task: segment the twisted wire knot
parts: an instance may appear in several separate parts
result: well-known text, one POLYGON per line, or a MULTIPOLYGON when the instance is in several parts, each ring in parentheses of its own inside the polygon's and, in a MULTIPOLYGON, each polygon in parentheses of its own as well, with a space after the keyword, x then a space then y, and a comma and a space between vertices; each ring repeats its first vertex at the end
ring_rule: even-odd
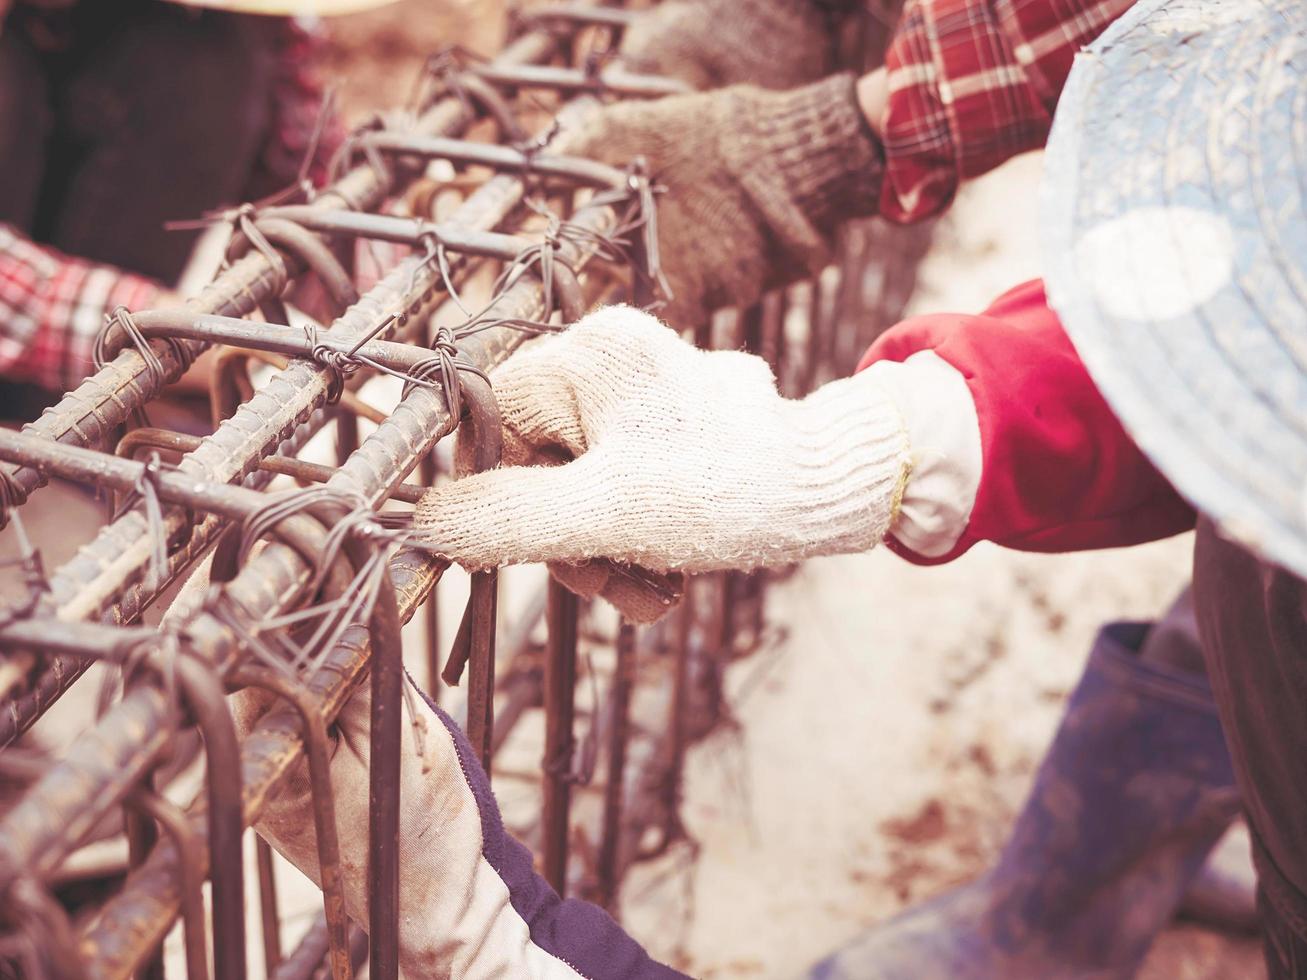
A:
MULTIPOLYGON (((92 357, 94 367, 98 372, 108 363, 110 336, 115 328, 123 334, 142 359, 152 393, 160 391, 168 381, 168 373, 150 340, 144 335, 130 310, 125 305, 118 305, 107 314, 93 344, 92 357)), ((177 337, 166 336, 161 339, 179 365, 179 374, 185 372, 193 363, 194 355, 188 343, 177 337)), ((150 421, 143 406, 132 412, 138 426, 148 426, 150 421)))
POLYGON ((327 369, 330 373, 327 396, 327 404, 336 404, 342 396, 346 379, 358 371, 364 365, 359 359, 347 352, 336 350, 319 341, 316 325, 305 323, 303 330, 310 346, 310 357, 317 364, 327 369))
POLYGON ((245 203, 227 215, 232 228, 233 235, 238 231, 250 242, 251 246, 262 254, 273 269, 274 281, 272 292, 274 296, 280 295, 290 280, 289 272, 282 254, 275 248, 258 227, 258 209, 253 203, 245 203))
POLYGON ((456 420, 462 418, 462 382, 458 372, 465 372, 475 375, 490 384, 489 376, 479 367, 466 359, 458 349, 454 332, 447 327, 439 327, 432 344, 433 357, 422 360, 410 370, 410 380, 402 392, 405 398, 415 386, 431 387, 433 383, 439 385, 445 396, 450 416, 456 420))
POLYGON ((10 512, 25 503, 28 497, 27 491, 20 483, 8 464, 0 465, 0 530, 9 524, 10 512))

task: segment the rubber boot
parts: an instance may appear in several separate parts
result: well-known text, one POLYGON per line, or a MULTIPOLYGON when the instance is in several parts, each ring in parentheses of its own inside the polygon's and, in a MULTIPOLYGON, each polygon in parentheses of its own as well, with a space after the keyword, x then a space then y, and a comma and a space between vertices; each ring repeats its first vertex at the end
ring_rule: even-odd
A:
POLYGON ((1154 938, 1171 921, 1190 881, 1240 809, 1227 748, 1205 678, 1167 665, 1141 662, 1138 656, 1148 625, 1118 623, 1103 629, 1009 840, 995 866, 978 879, 893 918, 813 968, 811 980, 915 980, 989 978, 1123 978, 1133 976, 1154 938))

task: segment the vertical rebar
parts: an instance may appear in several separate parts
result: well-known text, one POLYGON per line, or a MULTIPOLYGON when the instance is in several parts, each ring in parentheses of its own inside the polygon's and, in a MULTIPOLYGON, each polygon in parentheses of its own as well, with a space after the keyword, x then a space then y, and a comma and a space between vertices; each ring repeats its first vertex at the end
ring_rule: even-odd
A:
POLYGON ((278 906, 272 850, 264 838, 255 835, 260 904, 262 941, 266 976, 272 976, 281 961, 278 906))
MULTIPOLYGON (((431 590, 426 600, 424 613, 427 662, 427 694, 433 702, 438 704, 441 684, 441 655, 442 651, 441 638, 439 600, 440 587, 438 582, 431 590)), ((438 474, 434 450, 423 458, 419 466, 419 482, 424 486, 430 487, 435 485, 438 474)))
POLYGON ((244 980, 247 974, 246 965, 242 841, 243 832, 240 751, 222 683, 209 665, 193 655, 183 653, 176 657, 177 670, 188 708, 195 717, 205 742, 209 837, 215 977, 219 980, 244 980))
MULTIPOLYGON (((369 845, 369 903, 370 977, 374 980, 398 980, 398 936, 400 911, 399 864, 401 734, 404 673, 400 622, 394 587, 388 573, 380 576, 369 626, 373 650, 371 688, 369 796, 370 800, 369 845)), ((368 545, 356 540, 346 544, 352 561, 360 567, 367 558, 368 545)))
MULTIPOLYGON (((123 807, 124 830, 128 845, 128 866, 133 869, 141 866, 158 839, 157 827, 154 820, 131 802, 130 797, 123 807)), ((136 972, 136 980, 163 980, 164 974, 163 953, 161 947, 136 972)), ((137 795, 153 794, 154 786, 153 772, 145 774, 138 785, 137 795)))
POLYGON ((349 962, 349 923, 346 917, 340 862, 339 835, 336 823, 335 799, 330 777, 330 747, 326 726, 311 692, 306 687, 266 666, 245 664, 232 673, 232 681, 238 684, 260 687, 283 698, 295 708, 300 717, 302 739, 308 770, 319 865, 320 885, 323 895, 323 940, 329 956, 330 975, 335 980, 349 980, 351 973, 349 962))
POLYGON ((337 406, 335 412, 335 445, 338 464, 343 465, 358 448, 360 436, 359 429, 359 420, 356 414, 345 407, 337 406))
POLYGON ((202 887, 205 876, 203 869, 203 847, 185 814, 176 804, 152 792, 136 790, 130 798, 132 807, 161 826, 171 839, 179 858, 179 875, 181 887, 181 909, 185 957, 188 980, 208 980, 207 936, 204 919, 204 905, 202 887))
POLYGON ((619 850, 625 792, 626 752, 630 731, 630 701, 635 679, 636 630, 633 624, 623 621, 619 627, 616 642, 616 659, 609 699, 607 782, 605 786, 601 835, 597 866, 598 902, 610 911, 615 904, 621 875, 619 850))
POLYGON ((577 651, 579 602, 577 596, 551 577, 549 584, 546 618, 548 632, 544 686, 546 725, 543 764, 544 775, 543 802, 544 876, 561 896, 565 896, 574 737, 573 730, 577 651))

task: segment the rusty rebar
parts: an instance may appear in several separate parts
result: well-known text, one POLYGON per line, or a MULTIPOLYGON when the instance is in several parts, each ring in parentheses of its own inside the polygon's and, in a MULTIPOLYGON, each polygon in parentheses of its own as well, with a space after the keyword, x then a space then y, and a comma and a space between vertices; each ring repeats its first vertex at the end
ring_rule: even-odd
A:
MULTIPOLYGON (((116 897, 88 927, 85 950, 94 950, 106 976, 115 976, 161 936, 176 909, 172 867, 175 859, 167 845, 160 845, 137 877, 141 886, 116 897), (132 922, 130 931, 118 926, 132 922)), ((357 474, 400 473, 416 463, 451 426, 442 399, 423 388, 412 392, 381 428, 370 436, 335 478, 335 485, 355 490, 357 474), (403 445, 397 465, 394 436, 399 435, 403 445)), ((246 742, 244 770, 247 819, 253 819, 297 752, 297 725, 285 730, 266 718, 246 742)), ((261 552, 227 588, 235 588, 251 611, 266 608, 267 597, 289 588, 297 573, 294 553, 274 545, 261 552)), ((391 564, 405 619, 429 589, 445 564, 423 554, 401 552, 391 564), (406 592, 405 581, 415 590, 406 592)), ((330 689, 317 691, 327 717, 332 717, 362 671, 365 646, 354 640, 344 653, 352 668, 337 667, 330 689)), ((487 365, 505 356, 523 338, 518 331, 495 328, 468 338, 464 349, 476 362, 487 365)), ((501 313, 530 317, 540 315, 541 290, 538 281, 522 279, 498 303, 501 313)), ((574 221, 589 222, 600 232, 615 220, 611 207, 603 206, 573 216, 574 221)), ((494 179, 482 188, 502 199, 516 182, 506 176, 494 179)), ((207 626, 196 631, 219 651, 222 634, 207 626)), ((571 253, 568 260, 582 265, 586 253, 567 241, 562 247, 571 253)), ((156 712, 158 706, 120 703, 114 710, 156 712)), ((140 763, 138 752, 120 758, 120 768, 131 770, 140 763)), ((391 278, 407 276, 411 268, 402 266, 391 278)), ((379 488, 371 494, 375 500, 389 488, 379 488)), ((102 746, 87 746, 88 753, 101 752, 102 746)))
POLYGON ((577 596, 552 577, 549 583, 546 616, 548 634, 544 675, 545 741, 542 763, 543 777, 543 866, 545 878, 561 896, 566 896, 569 821, 575 747, 573 727, 577 658, 579 604, 577 596))
MULTIPOLYGON (((22 431, 55 441, 81 446, 97 446, 161 388, 138 352, 126 350, 22 431)), ((144 537, 145 529, 138 514, 130 513, 105 529, 51 580, 62 618, 85 618, 100 612, 103 598, 89 606, 80 596, 118 597, 114 612, 119 620, 128 621, 152 598, 130 584, 142 561, 127 560, 144 537)), ((253 414, 258 421, 266 414, 266 424, 241 425, 246 441, 216 435, 207 450, 195 453, 192 472, 227 480, 243 475, 258 457, 279 443, 295 443, 313 429, 315 404, 320 395, 303 367, 292 367, 263 390, 272 400, 262 401, 253 414)), ((240 317, 253 311, 280 286, 275 266, 257 251, 239 260, 186 306, 194 311, 240 317)), ((361 163, 320 194, 312 205, 327 210, 372 207, 394 188, 372 168, 361 163)), ((85 662, 55 658, 31 685, 37 696, 23 698, 16 711, 8 711, 17 732, 26 729, 85 670, 85 662)), ((411 131, 422 136, 460 131, 473 121, 474 111, 461 99, 451 96, 442 98, 419 117, 411 131)), ((556 48, 556 40, 543 30, 520 35, 498 58, 507 64, 547 59, 556 48)), ((5 482, 20 505, 45 479, 37 469, 0 464, 5 470, 5 482)), ((195 548, 177 552, 178 567, 184 568, 221 527, 212 522, 191 529, 195 548)), ((495 223, 517 202, 515 198, 491 204, 477 228, 495 223)), ((168 343, 156 352, 170 381, 182 371, 168 343)), ((201 351, 201 344, 182 344, 191 357, 201 351)), ((169 534, 179 533, 182 526, 170 517, 169 534)), ((292 271, 299 271, 294 258, 288 261, 292 271)))
POLYGON ((341 876, 339 840, 335 814, 334 793, 330 777, 330 749, 326 728, 317 703, 305 687, 293 683, 283 675, 266 666, 247 664, 239 667, 231 675, 232 684, 264 689, 285 700, 298 713, 301 724, 301 738, 307 762, 319 863, 319 886, 323 892, 324 910, 323 926, 333 980, 347 980, 351 975, 348 950, 348 928, 341 876))
POLYGON ((596 875, 597 881, 597 901, 606 908, 612 909, 616 901, 620 876, 619 849, 621 841, 626 789, 626 766, 630 724, 630 703, 636 677, 636 636, 634 624, 623 621, 619 627, 616 643, 616 659, 608 702, 607 746, 607 768, 596 875))

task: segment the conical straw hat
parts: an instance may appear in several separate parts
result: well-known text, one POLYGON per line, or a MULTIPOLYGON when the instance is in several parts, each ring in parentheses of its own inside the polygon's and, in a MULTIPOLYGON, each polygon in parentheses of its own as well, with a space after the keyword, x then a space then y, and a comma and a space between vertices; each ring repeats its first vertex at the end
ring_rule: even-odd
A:
POLYGON ((1048 296, 1101 392, 1137 443, 1182 495, 1253 552, 1307 579, 1307 4, 1300 0, 1142 0, 1078 57, 1061 98, 1048 148, 1042 202, 1048 296))

